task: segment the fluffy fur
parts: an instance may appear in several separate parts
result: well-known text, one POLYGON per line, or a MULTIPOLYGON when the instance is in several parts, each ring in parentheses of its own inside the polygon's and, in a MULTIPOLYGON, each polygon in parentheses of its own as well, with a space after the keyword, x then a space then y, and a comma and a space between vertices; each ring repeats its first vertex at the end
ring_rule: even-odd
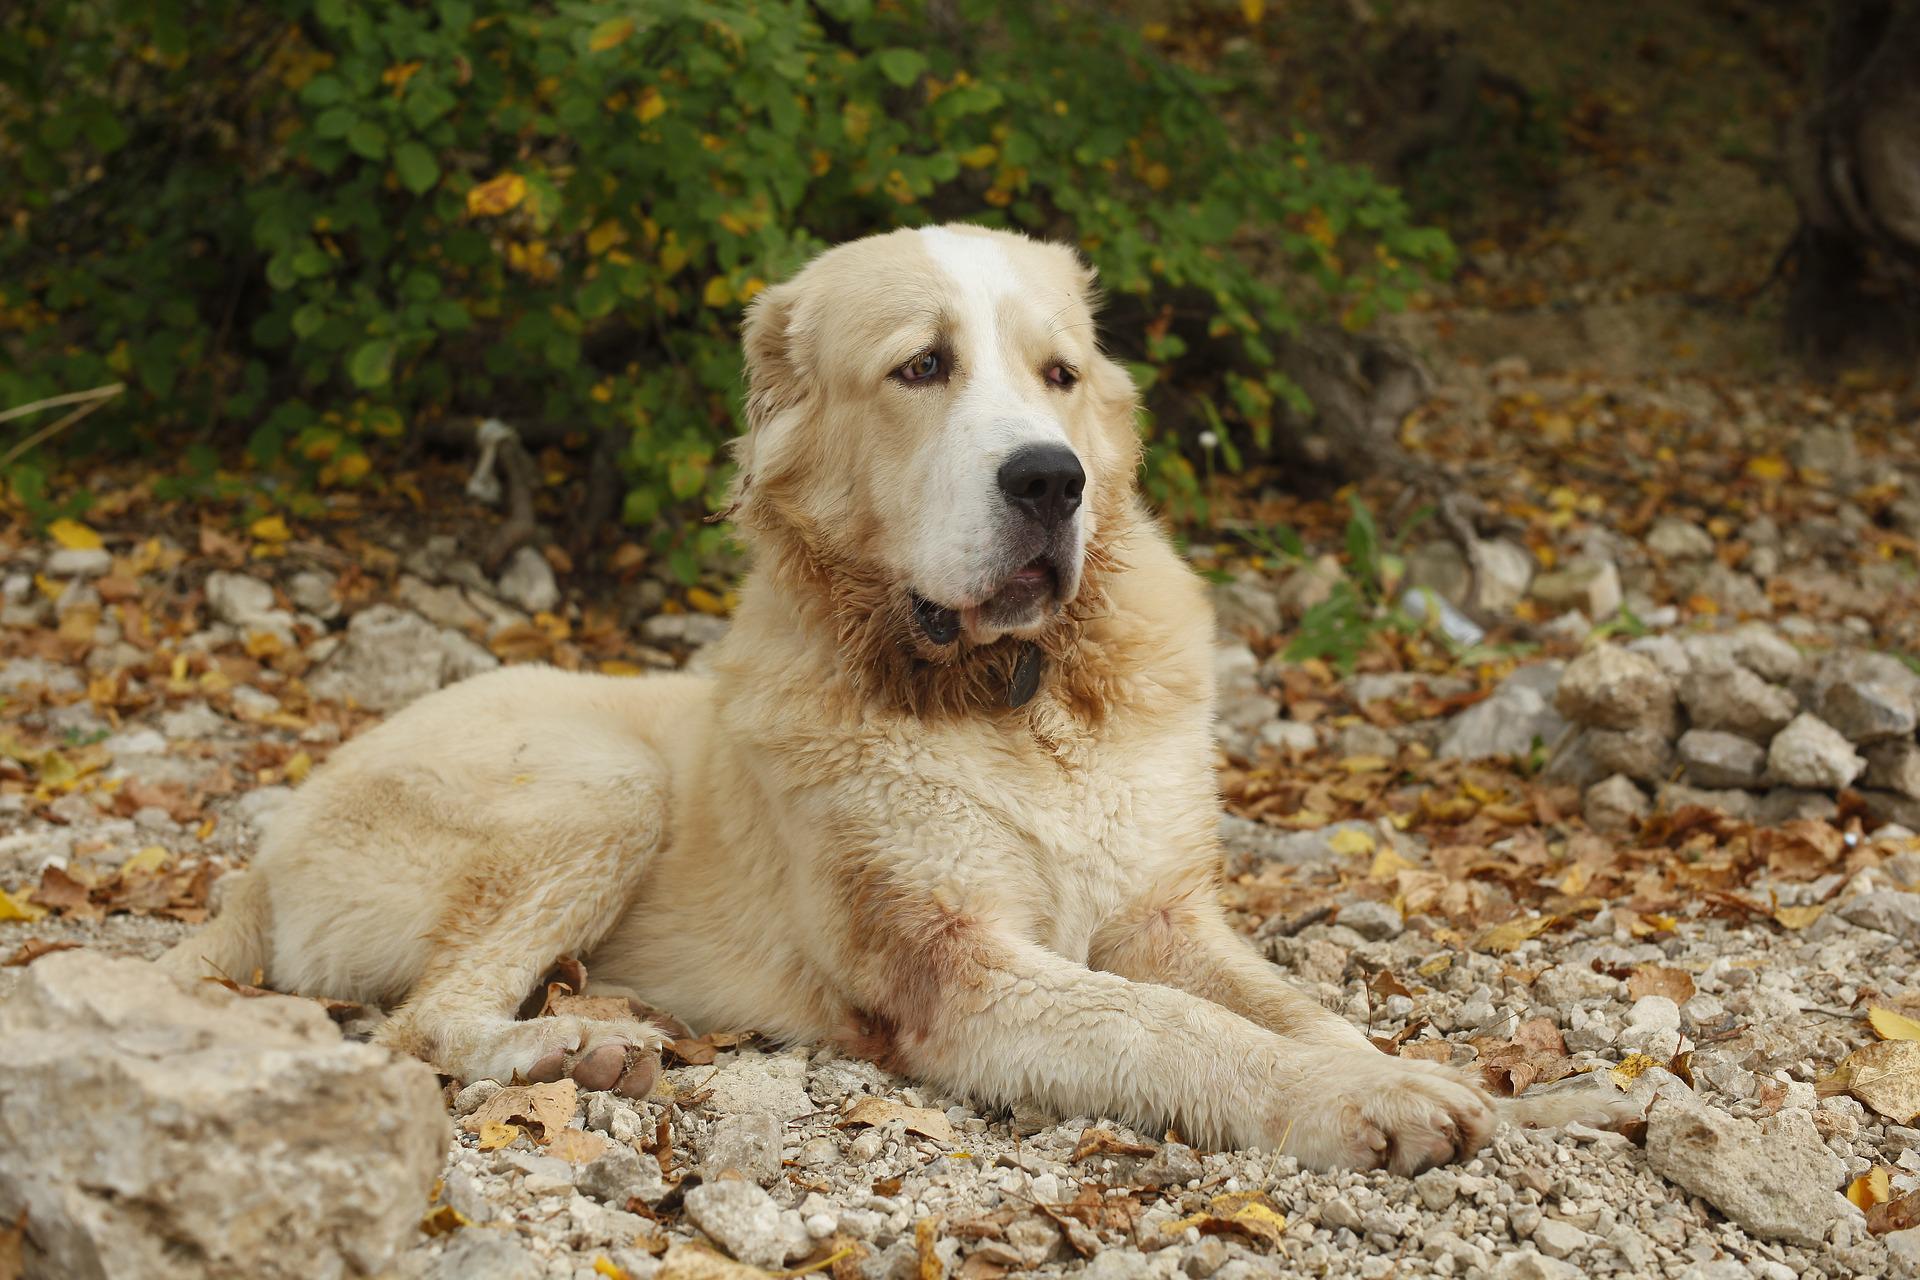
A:
MULTIPOLYGON (((556 1074, 588 1059, 636 1067, 659 1036, 632 1021, 514 1017, 556 955, 583 955, 595 993, 625 994, 706 1028, 757 1028, 788 1041, 829 1041, 978 1099, 1113 1116, 1210 1144, 1280 1148, 1311 1165, 1418 1169, 1471 1154, 1494 1128, 1494 1102, 1450 1070, 1381 1055, 1350 1025, 1295 990, 1227 926, 1220 909, 1210 726, 1212 618, 1200 585, 1138 503, 1132 385, 1093 342, 1090 274, 1072 252, 1000 232, 898 232, 840 247, 755 301, 744 331, 750 399, 734 510, 757 565, 709 677, 620 679, 517 666, 438 692, 339 750, 273 820, 250 873, 214 924, 166 958, 179 973, 263 971, 277 988, 396 1006, 378 1038, 464 1079, 556 1074), (980 604, 1025 553, 992 478, 1009 449, 1066 441, 1086 469, 1086 499, 1057 540, 1080 551, 1059 573, 1061 600, 1024 623, 935 646, 913 623, 915 595, 960 610, 980 604), (1037 696, 1009 707, 1011 666, 1029 643, 1046 658, 1037 696), (897 368, 937 347, 949 373, 939 385, 903 385, 897 368)), ((1531 1118, 1604 1117, 1604 1105, 1537 1105, 1531 1118)))

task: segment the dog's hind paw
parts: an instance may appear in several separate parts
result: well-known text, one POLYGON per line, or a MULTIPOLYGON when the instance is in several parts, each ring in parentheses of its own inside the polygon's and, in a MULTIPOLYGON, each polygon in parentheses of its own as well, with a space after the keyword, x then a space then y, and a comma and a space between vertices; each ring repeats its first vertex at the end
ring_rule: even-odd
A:
POLYGON ((560 1015, 502 1023, 461 1043, 454 1037, 442 1038, 438 1066, 463 1080, 490 1079, 502 1082, 549 1082, 571 1077, 583 1090, 611 1090, 632 1098, 646 1097, 660 1076, 660 1052, 666 1040, 659 1027, 648 1022, 560 1015))

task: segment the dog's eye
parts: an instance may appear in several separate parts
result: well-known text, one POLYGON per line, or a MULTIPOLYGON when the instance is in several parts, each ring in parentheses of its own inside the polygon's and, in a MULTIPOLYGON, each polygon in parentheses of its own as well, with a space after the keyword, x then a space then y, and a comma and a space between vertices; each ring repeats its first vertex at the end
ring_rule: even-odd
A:
POLYGON ((1064 389, 1072 388, 1078 380, 1078 374, 1072 367, 1057 361, 1046 368, 1045 375, 1046 379, 1051 385, 1064 389))
POLYGON ((937 375, 941 369, 941 360, 937 353, 930 350, 917 355, 896 370, 896 374, 902 381, 910 383, 927 381, 937 375))

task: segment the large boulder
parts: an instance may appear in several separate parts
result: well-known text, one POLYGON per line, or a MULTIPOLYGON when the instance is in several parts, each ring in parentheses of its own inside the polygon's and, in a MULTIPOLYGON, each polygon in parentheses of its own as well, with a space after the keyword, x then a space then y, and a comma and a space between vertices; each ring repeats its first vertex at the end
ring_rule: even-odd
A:
POLYGON ((317 1005, 285 997, 244 998, 210 982, 184 986, 147 962, 82 951, 55 954, 36 962, 0 1013, 0 1222, 26 1216, 27 1273, 75 1278, 138 1277, 142 1280, 290 1277, 310 1280, 375 1274, 415 1235, 451 1135, 433 1072, 423 1064, 345 1039, 317 1005))
POLYGON ((352 700, 369 709, 391 712, 449 683, 500 666, 497 658, 461 634, 437 627, 416 613, 390 605, 375 605, 354 616, 343 646, 308 683, 312 692, 323 699, 352 700))
POLYGON ((1821 1140, 1806 1112, 1782 1112, 1765 1127, 1700 1103, 1663 1098, 1656 1101, 1648 1116, 1646 1158, 1654 1171, 1711 1204, 1734 1223, 1754 1235, 1812 1247, 1823 1242, 1826 1228, 1844 1206, 1836 1194, 1846 1167, 1821 1140))

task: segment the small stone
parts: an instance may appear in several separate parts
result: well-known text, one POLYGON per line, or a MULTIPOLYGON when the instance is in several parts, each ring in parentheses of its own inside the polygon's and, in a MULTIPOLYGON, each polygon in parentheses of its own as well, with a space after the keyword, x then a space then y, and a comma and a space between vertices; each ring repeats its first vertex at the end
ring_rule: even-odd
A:
POLYGON ((1699 787, 1742 788, 1758 786, 1764 774, 1767 757, 1765 748, 1745 737, 1717 730, 1691 729, 1681 736, 1677 745, 1678 756, 1688 782, 1699 787))
POLYGON ((1379 756, 1391 759, 1398 753, 1398 743, 1390 734, 1374 725, 1362 722, 1344 727, 1338 734, 1333 744, 1333 754, 1343 758, 1357 756, 1379 756))
POLYGON ((1494 1266, 1492 1274, 1496 1280, 1579 1280, 1582 1273, 1573 1264, 1547 1257, 1532 1249, 1523 1249, 1505 1254, 1494 1266))
POLYGON ((1555 1259, 1565 1259, 1574 1253, 1588 1248, 1593 1242, 1593 1237, 1571 1224, 1555 1218, 1548 1217, 1543 1219, 1533 1232, 1530 1238, 1533 1244, 1547 1257, 1555 1259))
POLYGON ((1907 740, 1875 743, 1866 749, 1867 770, 1863 781, 1868 786, 1889 791, 1920 800, 1920 744, 1907 740))
POLYGON ((465 1116, 475 1111, 503 1087, 497 1082, 490 1080, 477 1080, 461 1088, 455 1096, 452 1109, 456 1115, 465 1116))
POLYGON ((1564 717, 1582 724, 1611 730, 1641 730, 1669 738, 1677 720, 1676 691, 1671 678, 1650 658, 1612 644, 1600 644, 1575 658, 1566 668, 1554 693, 1554 706, 1564 717))
POLYGON ((1562 677, 1563 667, 1555 661, 1518 668, 1497 687, 1492 695, 1454 718, 1443 733, 1435 754, 1443 758, 1475 759, 1493 757, 1523 757, 1533 750, 1535 742, 1551 747, 1569 726, 1548 700, 1562 677))
POLYGON ((1617 774, 1588 788, 1583 798, 1582 814, 1589 826, 1599 832, 1613 834, 1631 831, 1651 813, 1651 805, 1646 796, 1630 778, 1617 774))
POLYGON ((747 1264, 774 1269, 784 1268, 790 1260, 808 1253, 813 1245, 796 1210, 782 1211, 767 1192, 753 1183, 733 1179, 703 1183, 686 1193, 684 1204, 686 1215, 695 1226, 736 1259, 747 1264))
POLYGON ((1405 927, 1400 912, 1389 903, 1367 900, 1341 906, 1336 918, 1337 923, 1351 929, 1367 941, 1381 941, 1397 937, 1405 927))
POLYGON ((111 568, 111 555, 103 548, 60 547, 54 550, 46 559, 44 569, 47 575, 54 578, 96 578, 105 575, 111 568))
POLYGON ((781 1165, 781 1125, 774 1115, 764 1112, 722 1115, 707 1135, 702 1160, 702 1173, 710 1181, 731 1170, 765 1186, 779 1176, 781 1165))
POLYGON ((1711 533, 1702 527, 1679 517, 1665 516, 1656 521, 1646 540, 1648 549, 1670 561, 1690 561, 1711 559, 1715 554, 1717 545, 1711 533))
POLYGON ((1733 817, 1750 820, 1758 815, 1758 802, 1751 792, 1733 789, 1703 789, 1676 783, 1668 783, 1660 788, 1657 794, 1658 805, 1661 810, 1671 813, 1690 806, 1699 806, 1719 811, 1733 817))
POLYGON ((1670 997, 1658 995, 1648 995, 1637 1000, 1629 1010, 1626 1028, 1620 1033, 1617 1042, 1625 1049, 1646 1053, 1662 1061, 1669 1060, 1679 1049, 1681 1019, 1679 1007, 1670 997))
POLYGON ((1261 577, 1252 574, 1236 577, 1228 582, 1214 584, 1211 592, 1217 629, 1220 636, 1238 638, 1249 632, 1264 636, 1280 630, 1283 622, 1279 601, 1272 583, 1261 577))
POLYGON ((501 665, 495 656, 460 634, 438 628, 417 614, 389 605, 375 605, 356 614, 348 628, 346 643, 308 683, 313 692, 323 698, 343 701, 350 698, 374 710, 394 711, 445 684, 501 665))
POLYGON ((205 580, 204 588, 209 609, 218 620, 243 629, 276 612, 274 592, 270 584, 249 575, 226 572, 214 572, 205 580))
POLYGON ((1756 820, 1765 825, 1778 825, 1797 820, 1825 821, 1838 815, 1838 806, 1834 796, 1828 791, 1786 786, 1776 786, 1760 795, 1756 809, 1756 820))
POLYGON ((1803 1124, 1784 1119, 1770 1133, 1752 1121, 1737 1119, 1716 1108, 1662 1096, 1655 1101, 1648 1117, 1646 1156, 1654 1171, 1712 1204, 1737 1225, 1751 1233, 1811 1247, 1819 1246, 1841 1202, 1834 1194, 1845 1172, 1845 1164, 1828 1150, 1802 1112, 1782 1112, 1780 1117, 1799 1116, 1803 1124))
POLYGON ((1318 748, 1317 732, 1312 725, 1288 719, 1265 720, 1259 728, 1257 739, 1260 744, 1274 749, 1287 756, 1301 756, 1311 754, 1318 748))
POLYGON ((1801 674, 1805 661, 1799 650, 1769 624, 1753 622, 1737 627, 1725 636, 1735 660, 1769 681, 1782 682, 1794 679, 1801 674))
POLYGON ((1459 1179, 1457 1174, 1449 1169, 1442 1167, 1429 1170, 1414 1178, 1414 1188, 1421 1201, 1430 1211, 1439 1212, 1451 1207, 1459 1193, 1459 1179))
POLYGON ((1920 893, 1891 890, 1880 890, 1857 895, 1847 900, 1834 909, 1834 914, 1851 924, 1894 936, 1910 943, 1920 943, 1920 893))
POLYGON ((1850 742, 1865 743, 1912 737, 1920 723, 1920 677, 1892 655, 1865 651, 1844 651, 1830 655, 1815 672, 1809 706, 1850 742))
POLYGON ((316 570, 306 570, 294 574, 287 582, 287 596, 299 610, 323 619, 328 619, 338 614, 341 608, 334 594, 335 579, 332 574, 316 570))
POLYGON ((1866 768, 1866 761, 1855 752, 1849 739, 1820 719, 1809 713, 1801 713, 1775 736, 1768 749, 1768 773, 1773 780, 1797 787, 1836 790, 1849 784, 1866 768))
POLYGON ((423 1280, 536 1280, 549 1274, 545 1262, 509 1233, 497 1230, 463 1230, 456 1234, 423 1274, 423 1280))
POLYGON ((1310 609, 1330 599, 1336 586, 1344 580, 1344 570, 1338 559, 1330 555, 1323 555, 1310 564, 1298 568, 1281 581, 1275 591, 1275 597, 1284 619, 1289 622, 1296 622, 1310 609))
POLYGON ((1134 1176, 1140 1185, 1162 1188, 1180 1188, 1192 1181, 1204 1176, 1204 1168, 1197 1154, 1192 1148, 1178 1142, 1167 1142, 1139 1166, 1134 1176))
POLYGON ((552 566, 542 554, 531 546, 522 546, 516 550, 501 573, 498 584, 500 592, 507 600, 531 613, 549 612, 560 603, 560 592, 552 566))
POLYGON ((1758 741, 1768 741, 1794 717, 1798 704, 1791 693, 1768 682, 1744 666, 1733 665, 1717 668, 1700 666, 1696 656, 1696 669, 1681 681, 1679 694, 1695 728, 1726 731, 1758 741))
POLYGON ((1525 597, 1536 568, 1533 556, 1522 546, 1505 538, 1477 543, 1473 551, 1476 564, 1473 606, 1481 616, 1496 617, 1510 613, 1525 597))
POLYGON ((1574 560, 1564 568, 1539 575, 1531 584, 1530 595, 1548 608, 1558 611, 1577 609, 1593 620, 1603 620, 1617 611, 1623 599, 1618 570, 1612 561, 1574 560))
POLYGON ((1650 785, 1657 785, 1672 775, 1674 760, 1673 746, 1665 730, 1647 729, 1612 730, 1608 729, 1589 729, 1586 733, 1586 749, 1595 767, 1609 774, 1619 774, 1650 785))

